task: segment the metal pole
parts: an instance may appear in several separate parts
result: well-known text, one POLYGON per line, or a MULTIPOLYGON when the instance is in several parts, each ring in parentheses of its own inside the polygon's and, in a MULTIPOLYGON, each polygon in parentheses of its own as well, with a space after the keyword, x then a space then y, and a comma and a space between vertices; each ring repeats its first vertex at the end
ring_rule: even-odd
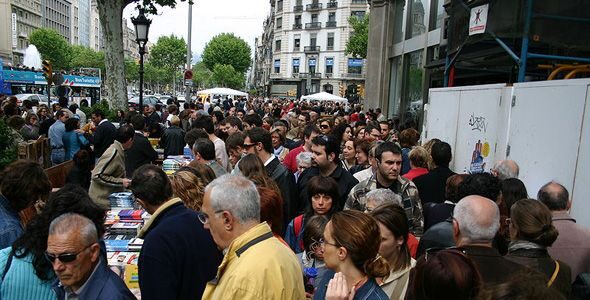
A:
MULTIPOLYGON (((192 6, 193 4, 189 2, 188 21, 188 27, 187 48, 187 70, 191 70, 192 68, 192 54, 191 50, 192 20, 192 6)), ((191 93, 191 86, 187 85, 184 87, 186 88, 185 93, 185 101, 186 103, 190 103, 192 102, 191 93)))
POLYGON ((143 113, 143 91, 144 71, 144 63, 145 45, 140 44, 139 51, 140 56, 139 77, 139 110, 140 114, 143 113))
POLYGON ((525 80, 526 72, 527 60, 529 56, 528 52, 529 50, 529 44, 530 24, 532 20, 533 8, 533 0, 527 0, 525 5, 525 19, 521 50, 521 55, 520 59, 519 68, 518 78, 517 82, 524 82, 525 80))

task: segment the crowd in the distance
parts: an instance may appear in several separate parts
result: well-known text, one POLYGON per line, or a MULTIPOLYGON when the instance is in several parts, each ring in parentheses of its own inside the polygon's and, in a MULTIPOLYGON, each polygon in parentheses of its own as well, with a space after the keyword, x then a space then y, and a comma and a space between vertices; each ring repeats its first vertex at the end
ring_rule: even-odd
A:
POLYGON ((490 173, 458 174, 449 168, 453 157, 451 145, 436 138, 421 142, 415 120, 389 120, 379 109, 363 111, 362 107, 328 103, 308 103, 277 99, 226 99, 194 104, 143 107, 143 111, 118 112, 118 128, 99 110, 94 110, 88 121, 76 105, 65 109, 67 102, 53 110, 39 106, 34 114, 28 102, 21 107, 8 100, 2 106, 2 117, 10 124, 15 118, 35 119, 12 129, 27 140, 43 135, 49 136, 55 165, 73 159, 75 164, 62 188, 52 193, 49 178, 37 162, 19 160, 6 167, 0 176, 0 299, 83 299, 134 299, 124 283, 107 266, 103 239, 105 212, 109 207, 108 195, 130 189, 136 202, 152 216, 137 235, 145 240, 139 256, 139 283, 142 299, 578 299, 588 299, 590 274, 590 230, 576 223, 568 213, 572 202, 565 186, 550 180, 537 191, 528 191, 520 179, 518 163, 509 159, 496 162, 490 173), (165 158, 183 154, 193 159, 169 176, 163 171, 150 138, 158 139, 165 158), (46 131, 41 129, 48 118, 53 121, 46 131))

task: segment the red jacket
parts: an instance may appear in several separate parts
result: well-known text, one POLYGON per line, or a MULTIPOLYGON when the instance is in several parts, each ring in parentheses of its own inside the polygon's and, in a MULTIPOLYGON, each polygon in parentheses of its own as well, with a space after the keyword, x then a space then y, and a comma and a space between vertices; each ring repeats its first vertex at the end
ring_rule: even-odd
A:
POLYGON ((283 161, 283 164, 294 174, 297 170, 297 165, 296 158, 298 154, 305 151, 303 145, 300 146, 292 150, 288 153, 283 161))

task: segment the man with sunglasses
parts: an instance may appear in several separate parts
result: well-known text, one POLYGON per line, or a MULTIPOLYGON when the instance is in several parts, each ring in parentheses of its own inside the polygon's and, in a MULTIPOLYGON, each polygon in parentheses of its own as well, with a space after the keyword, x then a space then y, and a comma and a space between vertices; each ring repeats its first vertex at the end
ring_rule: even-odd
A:
POLYGON ((152 216, 139 233, 138 237, 144 239, 138 262, 139 272, 139 283, 142 299, 201 299, 206 283, 214 277, 218 266, 221 261, 221 254, 216 247, 210 235, 204 228, 196 212, 186 207, 180 198, 173 198, 171 183, 167 176, 161 168, 153 165, 145 165, 136 170, 130 188, 137 202, 152 216))
POLYGON ((58 300, 67 299, 135 299, 134 295, 128 289, 122 279, 109 269, 106 262, 100 253, 96 226, 91 220, 82 215, 71 213, 66 213, 53 220, 50 225, 45 256, 52 266, 58 280, 52 287, 58 300))

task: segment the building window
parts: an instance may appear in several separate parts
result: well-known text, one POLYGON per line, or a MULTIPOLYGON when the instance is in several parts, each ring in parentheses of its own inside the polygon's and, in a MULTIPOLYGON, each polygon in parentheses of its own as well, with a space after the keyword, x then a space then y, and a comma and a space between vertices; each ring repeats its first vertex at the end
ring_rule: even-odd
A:
POLYGON ((311 22, 314 23, 318 22, 318 14, 312 14, 311 17, 311 22))
POLYGON ((317 35, 316 33, 312 33, 311 35, 310 33, 310 42, 309 46, 315 47, 317 44, 317 35))
POLYGON ((333 50, 334 48, 334 33, 328 33, 327 42, 327 50, 333 50))
POLYGON ((277 12, 279 12, 283 11, 283 0, 278 0, 277 3, 277 12))
POLYGON ((280 73, 280 59, 275 59, 274 62, 274 73, 280 73))
POLYGON ((328 21, 329 22, 335 22, 336 20, 336 13, 334 12, 329 12, 328 21))
POLYGON ((317 59, 315 58, 309 58, 308 61, 308 69, 310 74, 315 74, 316 72, 317 59))
POLYGON ((431 14, 430 26, 430 30, 433 30, 441 27, 442 23, 444 19, 444 15, 445 11, 443 6, 445 1, 443 0, 436 0, 430 5, 433 5, 433 8, 435 12, 435 14, 431 14))
POLYGON ((301 15, 295 15, 295 17, 294 21, 295 25, 299 25, 296 27, 301 28, 301 15))
POLYGON ((426 0, 415 0, 408 2, 411 8, 410 20, 409 21, 410 29, 409 27, 410 33, 409 31, 410 36, 408 38, 414 37, 426 33, 425 20, 425 6, 426 0))
POLYGON ((333 73, 333 69, 334 59, 333 57, 326 57, 325 64, 325 71, 326 75, 331 74, 333 73))
POLYGON ((292 66, 292 70, 293 74, 297 74, 299 73, 300 59, 298 58, 294 58, 293 61, 292 66))
POLYGON ((348 61, 348 72, 346 73, 353 74, 361 74, 362 72, 362 70, 363 60, 358 58, 349 58, 348 61))
POLYGON ((300 47, 300 37, 295 37, 294 40, 294 51, 299 51, 300 47))
POLYGON ((365 14, 365 11, 353 11, 351 12, 351 16, 352 16, 356 17, 360 19, 364 18, 365 14))
POLYGON ((281 40, 276 40, 275 43, 275 51, 281 51, 281 40))
POLYGON ((276 27, 277 29, 281 29, 282 27, 282 17, 278 17, 276 20, 276 27))
POLYGON ((406 94, 401 98, 408 101, 403 101, 400 108, 404 111, 411 106, 408 105, 413 102, 419 102, 420 106, 422 103, 422 94, 423 90, 422 83, 423 74, 424 70, 423 65, 423 54, 425 50, 422 49, 406 54, 405 53, 404 64, 404 77, 408 79, 404 81, 406 85, 404 90, 406 94))

